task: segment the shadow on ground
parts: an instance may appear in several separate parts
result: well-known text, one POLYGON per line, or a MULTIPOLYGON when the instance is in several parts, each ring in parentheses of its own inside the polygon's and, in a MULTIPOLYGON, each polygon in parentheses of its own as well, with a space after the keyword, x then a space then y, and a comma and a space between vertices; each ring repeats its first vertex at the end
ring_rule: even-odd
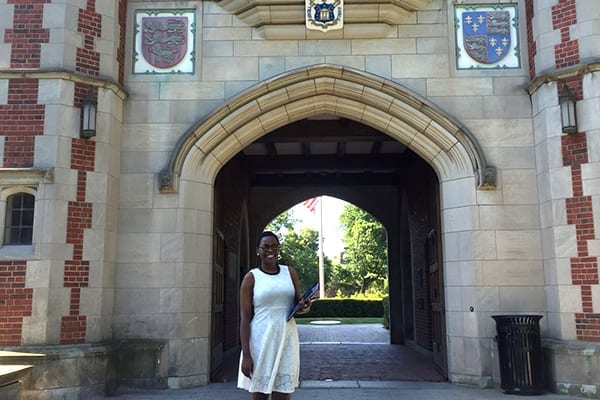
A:
MULTIPOLYGON (((315 380, 320 381, 330 380, 335 381, 363 380, 368 381, 421 381, 438 382, 447 380, 434 366, 431 353, 409 346, 389 344, 389 332, 379 324, 361 324, 359 325, 299 325, 301 368, 301 381, 315 380)), ((225 362, 220 374, 213 378, 213 382, 229 382, 237 379, 238 358, 235 354, 225 362)))

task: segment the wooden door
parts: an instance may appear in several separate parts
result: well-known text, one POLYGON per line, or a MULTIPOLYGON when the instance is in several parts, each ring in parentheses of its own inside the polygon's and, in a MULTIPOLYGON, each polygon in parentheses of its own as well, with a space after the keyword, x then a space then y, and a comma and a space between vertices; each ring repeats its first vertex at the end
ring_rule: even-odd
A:
POLYGON ((447 377, 447 358, 446 343, 445 320, 445 312, 443 286, 443 280, 439 234, 437 230, 433 229, 427 236, 426 245, 426 262, 428 274, 429 293, 432 324, 432 347, 434 363, 443 375, 447 377))
POLYGON ((211 379, 220 371, 223 362, 224 322, 224 302, 225 280, 226 246, 224 237, 221 232, 217 232, 215 236, 214 249, 214 255, 212 283, 212 305, 211 328, 211 379))

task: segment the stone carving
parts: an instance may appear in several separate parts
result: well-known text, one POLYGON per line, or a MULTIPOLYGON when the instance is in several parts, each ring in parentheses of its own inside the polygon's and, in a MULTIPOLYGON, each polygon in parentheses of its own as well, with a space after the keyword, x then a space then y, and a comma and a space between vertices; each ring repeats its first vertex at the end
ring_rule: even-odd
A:
POLYGON ((173 176, 170 171, 166 170, 164 170, 159 173, 159 189, 161 193, 174 193, 175 191, 174 185, 173 182, 173 176))
POLYGON ((195 15, 194 10, 136 10, 135 31, 134 73, 152 74, 167 73, 194 73, 194 57, 195 15))
POLYGON ((456 55, 458 69, 510 68, 520 68, 520 61, 518 39, 518 29, 517 6, 513 4, 499 4, 497 5, 455 5, 456 55))
POLYGON ((306 16, 306 28, 325 32, 329 30, 334 30, 343 28, 343 0, 335 0, 331 1, 323 0, 305 0, 306 16))

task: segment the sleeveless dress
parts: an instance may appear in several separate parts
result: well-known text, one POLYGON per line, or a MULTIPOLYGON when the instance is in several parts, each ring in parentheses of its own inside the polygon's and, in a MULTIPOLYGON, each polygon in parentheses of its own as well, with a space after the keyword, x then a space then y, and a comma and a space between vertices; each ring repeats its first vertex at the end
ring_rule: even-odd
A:
POLYGON ((250 350, 254 363, 254 372, 251 379, 245 376, 241 371, 241 355, 237 387, 251 392, 270 393, 274 392, 292 393, 299 384, 299 340, 295 320, 286 321, 288 312, 293 305, 295 296, 295 289, 287 266, 280 265, 280 272, 274 275, 268 274, 257 268, 250 270, 254 277, 253 301, 254 309, 254 315, 250 325, 250 350))

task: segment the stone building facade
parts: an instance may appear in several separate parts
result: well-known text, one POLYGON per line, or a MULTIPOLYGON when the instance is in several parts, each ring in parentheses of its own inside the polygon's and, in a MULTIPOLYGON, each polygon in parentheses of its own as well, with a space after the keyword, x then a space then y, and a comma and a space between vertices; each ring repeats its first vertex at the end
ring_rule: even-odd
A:
POLYGON ((0 0, 0 238, 0 346, 47 354, 37 365, 78 366, 85 372, 48 380, 34 369, 33 391, 109 391, 120 383, 181 387, 207 384, 225 355, 237 349, 237 286, 252 261, 256 235, 269 220, 296 203, 314 195, 329 194, 357 204, 379 218, 389 232, 392 342, 412 340, 435 353, 450 382, 489 386, 499 383, 494 314, 540 314, 550 389, 600 395, 600 284, 598 280, 599 239, 594 227, 600 223, 600 3, 596 0, 410 0, 346 1, 341 29, 312 30, 305 26, 305 6, 300 1, 0 0), (559 97, 566 85, 576 98, 577 130, 563 134, 559 97), (80 136, 82 104, 90 94, 97 102, 95 137, 80 136), (293 136, 299 144, 304 180, 294 181, 292 163, 283 163, 293 136), (138 362, 140 374, 128 373, 128 362, 138 362), (321 173, 307 176, 322 159, 321 173), (336 146, 330 159, 326 149, 333 142, 336 146))

